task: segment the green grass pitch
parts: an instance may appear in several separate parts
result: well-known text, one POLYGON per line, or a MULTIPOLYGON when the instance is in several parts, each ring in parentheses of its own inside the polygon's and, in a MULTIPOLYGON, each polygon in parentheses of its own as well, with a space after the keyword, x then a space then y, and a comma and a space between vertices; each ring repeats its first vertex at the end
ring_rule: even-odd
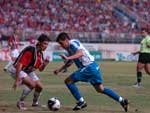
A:
MULTIPOLYGON (((136 79, 136 62, 123 62, 103 61, 99 63, 102 73, 105 87, 109 87, 117 92, 122 96, 128 98, 130 102, 130 107, 128 113, 149 113, 150 111, 150 78, 147 74, 143 73, 142 87, 140 88, 136 88, 132 87, 136 79)), ((41 79, 41 80, 45 87, 40 98, 40 102, 43 106, 44 105, 46 104, 48 99, 55 96, 59 98, 61 102, 61 107, 59 111, 55 111, 58 113, 75 113, 72 109, 75 105, 76 101, 75 100, 72 96, 69 91, 66 87, 64 83, 65 78, 75 70, 77 70, 76 69, 75 65, 69 68, 67 73, 60 73, 60 74, 56 76, 53 73, 54 68, 55 69, 63 63, 59 62, 50 62, 48 66, 45 71, 41 72, 36 71, 38 72, 37 73, 41 79)), ((15 92, 12 88, 13 83, 14 81, 9 75, 9 74, 3 71, 3 68, 6 63, 1 61, 0 64, 0 113, 22 113, 20 112, 29 113, 53 113, 53 111, 51 111, 46 108, 41 107, 37 108, 35 108, 31 107, 32 102, 32 98, 33 92, 27 97, 26 101, 26 105, 29 109, 25 111, 21 111, 17 109, 16 104, 22 90, 22 87, 19 87, 15 92)), ((76 112, 78 113, 124 113, 124 111, 121 106, 117 102, 106 96, 102 94, 97 93, 94 89, 90 84, 78 82, 77 84, 79 88, 81 93, 85 99, 88 105, 87 108, 86 108, 82 110, 76 112)))

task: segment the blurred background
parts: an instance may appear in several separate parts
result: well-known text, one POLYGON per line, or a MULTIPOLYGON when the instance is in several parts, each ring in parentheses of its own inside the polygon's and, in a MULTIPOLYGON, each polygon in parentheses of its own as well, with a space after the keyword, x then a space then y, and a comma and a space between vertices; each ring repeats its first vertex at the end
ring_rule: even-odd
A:
MULTIPOLYGON (((20 87, 16 92, 12 91, 12 85, 14 81, 10 78, 9 74, 3 71, 3 69, 10 57, 11 50, 9 43, 16 43, 20 52, 26 45, 32 45, 34 46, 39 35, 43 33, 49 36, 51 40, 47 49, 45 52, 45 58, 49 58, 50 62, 47 68, 44 72, 37 72, 45 86, 45 88, 41 97, 41 104, 45 104, 50 97, 59 97, 62 103, 61 110, 57 113, 72 113, 72 106, 74 106, 74 101, 64 84, 65 78, 73 72, 77 68, 74 66, 70 67, 65 73, 61 73, 60 76, 54 76, 53 72, 58 66, 63 64, 63 60, 59 56, 60 53, 65 52, 55 41, 57 36, 60 32, 67 32, 71 38, 79 39, 95 58, 101 68, 103 77, 105 81, 105 85, 111 88, 130 100, 130 109, 128 113, 150 113, 150 100, 150 89, 149 75, 148 77, 145 72, 142 81, 142 88, 135 88, 131 86, 135 83, 136 71, 136 66, 138 55, 134 56, 132 53, 139 50, 142 38, 140 29, 144 27, 150 29, 150 0, 0 0, 0 73, 0 113, 21 113, 16 107, 16 101, 21 91, 20 87)), ((78 112, 80 113, 124 113, 120 105, 102 95, 99 96, 92 87, 86 84, 79 83, 80 88, 88 103, 88 107, 84 110, 78 112)), ((27 98, 27 105, 30 109, 23 113, 53 113, 46 109, 30 107, 31 103, 32 95, 27 98)))
POLYGON ((32 44, 41 33, 47 34, 51 38, 52 42, 49 47, 47 51, 53 54, 53 52, 62 51, 60 47, 55 43, 55 41, 57 34, 63 31, 68 33, 72 38, 78 39, 85 44, 88 49, 93 52, 100 52, 98 58, 103 59, 117 60, 128 60, 132 61, 138 59, 133 56, 130 53, 135 51, 139 49, 139 44, 142 38, 140 34, 140 29, 143 27, 150 28, 150 0, 39 0, 0 0, 0 32, 1 48, 0 53, 3 53, 0 56, 0 60, 7 60, 7 57, 9 57, 9 52, 7 52, 8 47, 7 42, 10 36, 14 35, 15 32, 19 39, 24 45, 19 46, 21 49, 28 44, 32 44))

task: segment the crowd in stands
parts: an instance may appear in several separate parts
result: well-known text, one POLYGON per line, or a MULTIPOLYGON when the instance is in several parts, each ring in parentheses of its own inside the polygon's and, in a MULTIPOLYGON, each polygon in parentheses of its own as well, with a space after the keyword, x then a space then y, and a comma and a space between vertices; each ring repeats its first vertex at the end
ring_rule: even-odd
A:
MULTIPOLYGON (((65 31, 69 33, 77 33, 81 32, 96 33, 102 33, 101 37, 106 36, 106 35, 111 33, 112 36, 116 37, 117 33, 131 33, 135 32, 137 33, 139 29, 136 25, 140 23, 145 22, 150 23, 150 11, 149 9, 150 5, 150 1, 148 0, 0 0, 0 34, 7 34, 12 33, 14 28, 15 28, 19 29, 22 33, 22 37, 26 38, 30 36, 31 34, 33 38, 35 36, 35 32, 49 32, 47 33, 65 31), (127 13, 133 12, 136 16, 141 18, 135 18, 139 20, 135 22, 133 22, 129 21, 127 17, 123 19, 122 18, 115 14, 113 7, 114 7, 116 3, 123 7, 124 5, 127 9, 122 9, 128 12, 127 13), (26 32, 30 32, 29 36, 26 32)), ((100 36, 100 35, 95 34, 97 35, 95 36, 100 36)))

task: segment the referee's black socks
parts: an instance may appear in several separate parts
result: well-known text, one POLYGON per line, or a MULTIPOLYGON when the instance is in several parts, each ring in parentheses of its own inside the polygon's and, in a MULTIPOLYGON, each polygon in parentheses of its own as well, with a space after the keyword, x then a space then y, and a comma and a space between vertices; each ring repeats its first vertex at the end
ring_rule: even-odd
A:
POLYGON ((142 78, 142 72, 137 72, 137 83, 139 83, 140 85, 142 78))

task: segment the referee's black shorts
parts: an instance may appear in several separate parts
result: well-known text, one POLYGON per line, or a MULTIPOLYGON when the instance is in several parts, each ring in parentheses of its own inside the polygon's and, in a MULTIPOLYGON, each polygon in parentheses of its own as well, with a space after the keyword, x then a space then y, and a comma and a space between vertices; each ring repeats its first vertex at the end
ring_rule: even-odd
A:
POLYGON ((139 56, 138 62, 146 64, 146 63, 150 63, 150 53, 140 53, 139 56))

